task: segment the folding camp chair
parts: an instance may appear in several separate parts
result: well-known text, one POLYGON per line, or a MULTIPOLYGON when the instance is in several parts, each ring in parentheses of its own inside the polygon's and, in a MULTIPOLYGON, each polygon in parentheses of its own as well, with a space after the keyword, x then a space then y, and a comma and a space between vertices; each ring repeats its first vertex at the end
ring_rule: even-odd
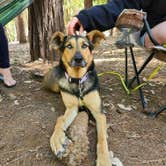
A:
MULTIPOLYGON (((166 48, 165 48, 158 43, 154 38, 151 32, 148 22, 146 18, 146 13, 144 12, 133 9, 125 9, 119 16, 116 22, 116 26, 122 33, 123 34, 120 40, 117 41, 116 44, 118 48, 123 48, 125 51, 125 83, 128 88, 131 88, 134 82, 136 81, 137 85, 139 88, 139 93, 143 109, 147 108, 147 104, 144 97, 143 91, 141 87, 141 82, 139 77, 141 73, 145 68, 150 61, 155 57, 158 59, 166 62, 166 48), (139 69, 137 68, 136 61, 133 49, 134 45, 133 38, 133 34, 137 34, 143 27, 144 26, 148 35, 154 46, 151 50, 151 52, 149 56, 145 60, 142 65, 139 69), (129 55, 128 52, 130 52, 132 62, 135 75, 132 79, 129 80, 128 75, 128 59, 129 55)), ((160 107, 158 111, 154 112, 150 112, 149 115, 153 117, 157 117, 160 113, 166 110, 166 105, 161 107, 160 107)))

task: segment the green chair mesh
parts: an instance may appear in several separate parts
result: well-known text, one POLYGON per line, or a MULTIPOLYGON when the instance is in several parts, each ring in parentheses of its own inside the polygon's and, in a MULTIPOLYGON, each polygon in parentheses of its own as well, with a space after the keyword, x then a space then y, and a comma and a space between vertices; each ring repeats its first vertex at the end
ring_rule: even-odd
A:
POLYGON ((3 26, 5 25, 14 18, 18 15, 34 1, 32 0, 0 0, 0 22, 3 26))

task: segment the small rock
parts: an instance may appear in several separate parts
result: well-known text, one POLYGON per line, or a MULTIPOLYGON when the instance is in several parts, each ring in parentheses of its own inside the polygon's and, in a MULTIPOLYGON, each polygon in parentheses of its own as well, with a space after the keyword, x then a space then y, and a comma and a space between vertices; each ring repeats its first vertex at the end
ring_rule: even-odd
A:
POLYGON ((130 134, 128 131, 127 136, 129 138, 139 138, 142 137, 138 134, 134 132, 130 132, 130 134))
POLYGON ((143 77, 143 81, 145 81, 146 83, 147 79, 146 77, 145 77, 143 77))
POLYGON ((149 82, 149 86, 155 87, 157 85, 150 83, 149 82))
POLYGON ((154 89, 153 91, 152 89, 151 92, 154 96, 155 92, 154 89))
POLYGON ((19 104, 18 100, 15 100, 14 103, 15 105, 19 105, 19 104))
POLYGON ((44 125, 41 126, 42 129, 46 129, 46 126, 44 125))
POLYGON ((113 91, 113 89, 111 88, 108 89, 111 91, 113 91))
POLYGON ((23 137, 26 135, 23 133, 21 133, 20 136, 23 137))
POLYGON ((53 107, 51 107, 51 111, 54 112, 55 112, 55 108, 53 107))
POLYGON ((103 106, 105 107, 109 107, 111 105, 108 103, 103 102, 103 106))
POLYGON ((38 160, 42 160, 43 156, 43 154, 38 152, 36 155, 36 159, 38 160))
POLYGON ((114 155, 112 151, 108 152, 110 153, 110 158, 112 162, 112 165, 115 166, 123 166, 122 162, 116 157, 114 157, 114 155))
POLYGON ((127 100, 123 99, 122 98, 121 103, 125 103, 126 101, 127 100))
POLYGON ((117 104, 119 108, 124 110, 127 111, 131 111, 132 109, 132 107, 130 106, 126 106, 122 104, 117 104))
POLYGON ((136 105, 132 105, 132 108, 135 110, 137 110, 137 106, 136 105))
POLYGON ((15 100, 17 97, 12 93, 11 93, 8 95, 11 100, 15 100))

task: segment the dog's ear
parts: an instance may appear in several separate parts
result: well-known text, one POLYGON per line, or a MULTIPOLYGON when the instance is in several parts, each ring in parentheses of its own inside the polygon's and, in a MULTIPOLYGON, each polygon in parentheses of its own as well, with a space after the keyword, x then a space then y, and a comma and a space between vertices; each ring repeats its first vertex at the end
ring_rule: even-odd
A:
POLYGON ((50 44, 50 48, 52 48, 56 50, 58 50, 62 44, 64 40, 65 35, 61 32, 55 32, 51 38, 50 44))
POLYGON ((87 37, 92 44, 93 44, 94 48, 98 46, 99 45, 101 40, 104 39, 105 41, 105 37, 103 33, 97 30, 94 30, 90 32, 87 34, 87 37))

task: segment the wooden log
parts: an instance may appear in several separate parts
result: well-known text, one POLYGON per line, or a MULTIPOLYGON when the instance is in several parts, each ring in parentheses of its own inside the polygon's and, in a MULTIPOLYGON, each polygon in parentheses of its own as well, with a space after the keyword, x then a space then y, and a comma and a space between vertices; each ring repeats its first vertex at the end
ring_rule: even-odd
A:
POLYGON ((85 112, 80 112, 77 116, 73 123, 72 124, 67 132, 68 137, 72 140, 72 144, 68 147, 66 152, 62 158, 62 162, 68 166, 80 166, 78 165, 84 166, 84 163, 83 163, 86 159, 88 155, 89 146, 89 142, 87 134, 88 128, 88 122, 89 118, 87 113, 85 112))

